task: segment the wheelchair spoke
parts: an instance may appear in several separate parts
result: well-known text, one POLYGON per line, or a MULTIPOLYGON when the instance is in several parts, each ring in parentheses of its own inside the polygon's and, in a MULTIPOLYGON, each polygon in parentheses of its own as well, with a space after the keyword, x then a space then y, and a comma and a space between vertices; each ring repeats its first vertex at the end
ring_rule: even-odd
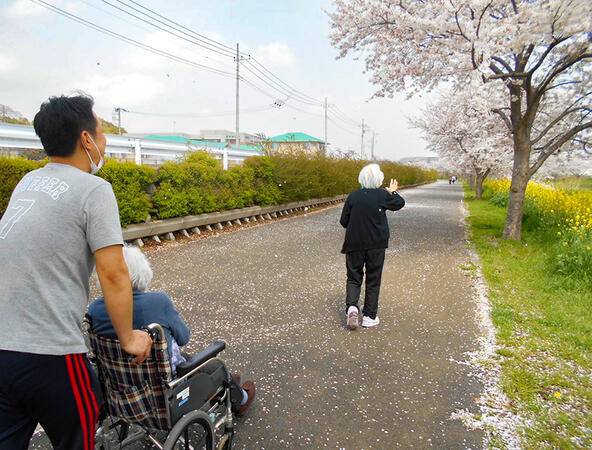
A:
POLYGON ((172 449, 187 450, 202 450, 209 449, 211 444, 210 443, 212 436, 207 428, 204 428, 203 424, 199 422, 192 422, 187 425, 173 445, 172 449))

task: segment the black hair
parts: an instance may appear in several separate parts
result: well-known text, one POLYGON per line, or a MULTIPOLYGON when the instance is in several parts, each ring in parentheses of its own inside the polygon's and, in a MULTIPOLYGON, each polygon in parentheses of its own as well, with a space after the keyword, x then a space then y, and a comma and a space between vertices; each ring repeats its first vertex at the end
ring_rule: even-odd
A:
POLYGON ((97 121, 93 113, 94 100, 91 96, 84 94, 69 97, 65 96, 51 97, 41 105, 39 112, 34 116, 34 128, 42 143, 44 149, 48 156, 68 157, 74 153, 80 134, 83 130, 89 132, 94 138, 96 133, 97 121))

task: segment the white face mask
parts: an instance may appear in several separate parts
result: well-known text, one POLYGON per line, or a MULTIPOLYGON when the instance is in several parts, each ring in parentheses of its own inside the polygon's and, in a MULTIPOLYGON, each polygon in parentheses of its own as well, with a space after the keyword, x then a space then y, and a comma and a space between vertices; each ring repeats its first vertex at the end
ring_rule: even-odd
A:
POLYGON ((98 165, 95 164, 92 159, 90 155, 86 149, 85 147, 85 150, 90 161, 90 173, 93 175, 100 170, 103 166, 105 161, 98 147, 90 135, 89 136, 89 137, 97 150, 98 154, 99 154, 100 158, 98 165))

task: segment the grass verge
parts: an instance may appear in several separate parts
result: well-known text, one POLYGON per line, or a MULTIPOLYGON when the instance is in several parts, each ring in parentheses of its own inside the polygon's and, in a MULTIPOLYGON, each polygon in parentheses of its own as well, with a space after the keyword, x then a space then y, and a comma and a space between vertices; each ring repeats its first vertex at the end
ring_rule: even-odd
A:
MULTIPOLYGON (((468 219, 473 241, 481 260, 483 274, 489 287, 493 322, 497 331, 498 355, 502 370, 500 381, 502 390, 510 400, 510 407, 514 412, 527 419, 530 425, 521 431, 525 448, 592 448, 592 291, 589 284, 563 275, 551 273, 548 262, 554 250, 543 234, 527 229, 523 230, 523 242, 510 241, 501 238, 507 210, 493 204, 488 200, 476 200, 472 198, 473 192, 466 190, 466 200, 470 215, 468 219)), ((500 447, 494 438, 491 446, 500 447)))

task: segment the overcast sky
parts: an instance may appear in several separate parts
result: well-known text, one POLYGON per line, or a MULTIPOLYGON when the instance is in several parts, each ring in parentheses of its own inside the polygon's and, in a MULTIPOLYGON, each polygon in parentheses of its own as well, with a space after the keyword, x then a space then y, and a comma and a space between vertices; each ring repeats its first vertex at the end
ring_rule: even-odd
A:
MULTIPOLYGON (((95 97, 95 110, 102 117, 111 121, 113 108, 121 107, 131 111, 122 115, 122 124, 130 133, 197 133, 202 129, 235 129, 235 63, 233 58, 210 51, 141 22, 100 0, 44 0, 83 19, 144 44, 196 63, 227 72, 230 76, 209 72, 157 55, 91 29, 27 0, 0 0, 0 103, 10 106, 31 120, 42 102, 49 96, 81 90, 95 97)), ((375 89, 363 72, 363 62, 350 57, 336 61, 337 50, 331 46, 328 37, 330 30, 328 18, 323 9, 332 9, 330 0, 209 0, 134 0, 140 4, 192 30, 233 48, 239 43, 241 51, 248 53, 278 78, 303 94, 322 102, 327 96, 329 105, 328 142, 344 151, 360 151, 362 118, 370 128, 365 140, 365 150, 369 154, 372 132, 376 131, 375 154, 380 158, 395 160, 409 156, 429 156, 418 131, 409 127, 407 117, 417 113, 426 98, 415 98, 406 102, 404 95, 389 99, 370 99, 375 89)), ((324 139, 324 107, 306 104, 275 90, 256 76, 265 77, 244 62, 240 73, 258 88, 240 82, 240 131, 251 133, 264 133, 268 136, 299 131, 324 139), (272 106, 278 100, 282 106, 272 106)), ((123 2, 139 8, 128 1, 106 0, 123 9, 123 2)))

